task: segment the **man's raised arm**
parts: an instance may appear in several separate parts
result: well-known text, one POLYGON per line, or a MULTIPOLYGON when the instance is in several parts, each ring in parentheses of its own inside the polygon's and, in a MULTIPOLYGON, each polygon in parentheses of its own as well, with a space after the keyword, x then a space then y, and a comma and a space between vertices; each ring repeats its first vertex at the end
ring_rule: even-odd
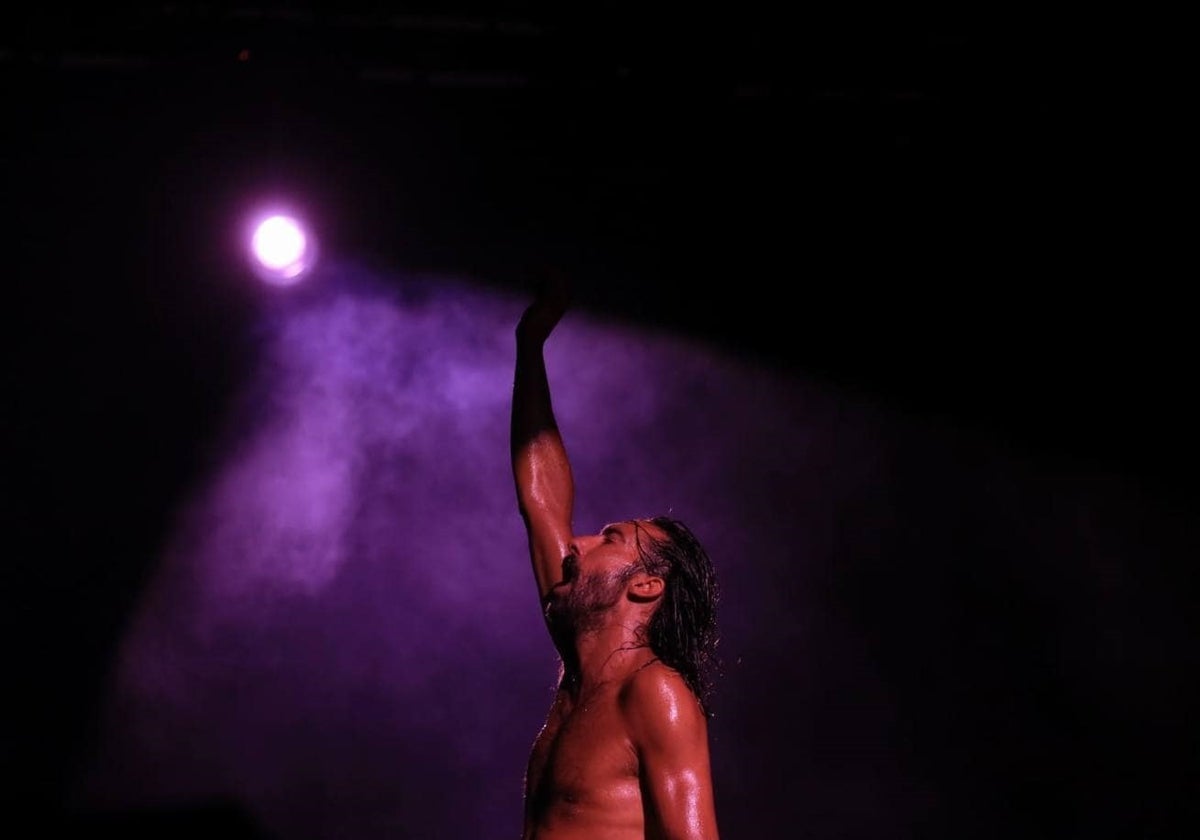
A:
POLYGON ((545 342, 568 307, 567 287, 562 277, 553 274, 540 288, 536 299, 524 312, 516 329, 516 360, 512 400, 510 443, 513 472, 519 509, 525 524, 533 569, 543 607, 554 584, 561 580, 561 564, 571 538, 574 497, 574 485, 569 460, 554 416, 543 353, 545 342))

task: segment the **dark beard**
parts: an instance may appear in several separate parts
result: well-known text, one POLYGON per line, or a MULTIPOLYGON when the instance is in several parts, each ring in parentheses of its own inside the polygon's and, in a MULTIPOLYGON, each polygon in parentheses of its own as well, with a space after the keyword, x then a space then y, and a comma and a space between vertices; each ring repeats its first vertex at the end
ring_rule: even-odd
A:
POLYGON ((635 568, 614 573, 590 575, 576 579, 568 592, 560 597, 552 597, 546 611, 546 617, 551 634, 556 641, 569 641, 581 635, 598 630, 603 624, 604 614, 617 604, 623 596, 626 584, 635 568))

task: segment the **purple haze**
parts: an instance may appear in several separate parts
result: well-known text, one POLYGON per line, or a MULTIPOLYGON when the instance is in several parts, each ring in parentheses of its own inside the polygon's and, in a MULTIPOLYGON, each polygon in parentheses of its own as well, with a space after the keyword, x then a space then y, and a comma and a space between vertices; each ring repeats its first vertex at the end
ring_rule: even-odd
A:
MULTIPOLYGON (((556 662, 541 622, 510 476, 507 445, 514 325, 526 301, 448 278, 417 302, 370 283, 296 308, 272 335, 229 420, 228 446, 179 518, 114 666, 102 737, 79 787, 83 807, 120 810, 218 800, 237 802, 270 837, 509 839, 519 835, 523 766, 550 699, 556 662)), ((903 418, 866 399, 669 334, 641 329, 572 310, 547 349, 557 411, 577 474, 577 529, 590 533, 609 520, 665 512, 689 522, 709 547, 722 582, 723 675, 711 730, 722 836, 741 838, 803 825, 812 837, 910 836, 933 826, 951 796, 1001 810, 1000 795, 954 788, 955 733, 971 741, 974 682, 956 683, 952 674, 975 674, 943 636, 962 630, 936 598, 913 599, 962 567, 999 580, 1026 610, 1055 591, 1023 543, 1050 538, 1058 556, 1086 564, 1087 547, 1116 525, 1096 512, 1122 503, 1119 488, 1062 475, 1046 477, 991 443, 903 418), (1075 511, 1070 527, 1030 526, 1048 493, 1075 511), (916 680, 945 686, 945 707, 913 708, 916 680)), ((1060 645, 1085 644, 1109 584, 1096 580, 1093 595, 1050 630, 1060 645)), ((1105 677, 1084 668, 1072 678, 1100 690, 1105 677)), ((1001 685, 1001 700, 1020 705, 1021 695, 1001 685)))

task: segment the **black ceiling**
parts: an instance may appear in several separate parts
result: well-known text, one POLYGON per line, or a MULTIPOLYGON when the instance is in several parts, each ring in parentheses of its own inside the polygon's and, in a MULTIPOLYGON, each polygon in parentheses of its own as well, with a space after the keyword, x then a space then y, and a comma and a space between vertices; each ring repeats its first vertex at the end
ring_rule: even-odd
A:
MULTIPOLYGON (((500 284, 525 285, 525 267, 549 259, 573 270, 581 304, 675 328, 874 393, 912 409, 988 426, 1028 446, 1186 485, 1193 466, 1190 317, 1174 296, 1173 243, 1179 226, 1148 197, 1170 171, 1138 60, 1147 50, 1138 27, 1094 18, 864 10, 790 11, 743 4, 677 13, 617 3, 571 11, 528 4, 161 3, 110 10, 72 3, 12 12, 0 40, 0 77, 9 107, 4 159, 8 209, 16 222, 17 300, 10 338, 18 347, 60 299, 78 301, 65 335, 99 312, 146 340, 178 326, 173 306, 194 319, 227 317, 238 303, 204 301, 185 275, 215 270, 223 255, 195 258, 172 285, 146 279, 254 186, 293 189, 318 207, 333 245, 391 264, 468 272, 500 284)), ((196 328, 198 353, 221 353, 209 330, 196 328)))

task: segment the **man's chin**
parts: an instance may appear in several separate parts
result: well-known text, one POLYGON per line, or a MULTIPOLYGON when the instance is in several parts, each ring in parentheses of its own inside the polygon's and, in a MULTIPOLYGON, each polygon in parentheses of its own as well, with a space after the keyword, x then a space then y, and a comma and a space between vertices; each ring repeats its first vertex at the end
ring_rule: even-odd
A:
POLYGON ((551 599, 546 608, 545 617, 550 633, 557 641, 568 641, 574 637, 576 632, 574 617, 562 599, 551 599))

